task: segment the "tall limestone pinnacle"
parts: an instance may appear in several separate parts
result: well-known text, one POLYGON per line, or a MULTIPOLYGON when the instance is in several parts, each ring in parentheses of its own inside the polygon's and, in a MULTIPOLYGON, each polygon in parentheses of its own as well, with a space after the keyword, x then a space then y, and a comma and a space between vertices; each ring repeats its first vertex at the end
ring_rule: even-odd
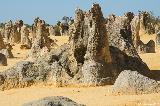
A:
POLYGON ((88 14, 88 17, 86 17, 86 21, 88 18, 89 22, 88 25, 89 31, 89 35, 87 49, 86 55, 87 53, 86 57, 85 55, 86 60, 90 58, 96 61, 102 61, 102 60, 106 62, 111 62, 111 58, 110 55, 108 39, 106 27, 105 22, 105 20, 102 13, 101 8, 98 4, 93 4, 92 8, 91 9, 88 14))
POLYGON ((21 28, 21 48, 25 47, 27 49, 31 48, 31 44, 32 46, 31 41, 29 38, 29 31, 27 27, 25 26, 27 25, 23 25, 21 28))
MULTIPOLYGON (((84 63, 82 67, 82 71, 84 78, 83 80, 85 85, 89 86, 92 86, 101 85, 104 83, 106 83, 107 77, 109 75, 110 75, 111 59, 108 40, 106 27, 105 22, 105 20, 102 13, 101 8, 99 5, 100 4, 93 4, 91 10, 90 8, 89 12, 84 14, 84 26, 83 26, 86 33, 83 33, 88 35, 88 37, 86 45, 86 51, 84 57, 84 63), (85 29, 87 26, 87 30, 85 29)), ((85 35, 84 35, 82 36, 87 36, 85 35)), ((81 20, 83 20, 82 18, 81 20)))
POLYGON ((99 5, 100 4, 93 4, 91 9, 87 12, 85 12, 78 8, 77 10, 76 8, 75 15, 74 23, 71 27, 70 25, 70 39, 69 44, 71 49, 72 54, 74 54, 72 64, 77 64, 77 66, 79 70, 69 70, 74 73, 76 73, 74 71, 78 72, 82 70, 83 77, 84 75, 83 82, 87 85, 92 86, 101 84, 98 82, 104 82, 100 80, 103 79, 105 79, 109 74, 108 68, 111 63, 111 58, 109 48, 107 33, 105 22, 105 20, 102 13, 101 8, 99 5), (94 68, 94 69, 92 68, 93 66, 94 68))
POLYGON ((33 33, 32 38, 32 46, 30 51, 28 57, 35 58, 36 58, 43 55, 49 51, 50 50, 52 45, 55 45, 55 42, 51 39, 49 37, 49 30, 47 28, 45 21, 40 19, 38 16, 34 21, 34 23, 32 27, 33 27, 32 32, 33 33))

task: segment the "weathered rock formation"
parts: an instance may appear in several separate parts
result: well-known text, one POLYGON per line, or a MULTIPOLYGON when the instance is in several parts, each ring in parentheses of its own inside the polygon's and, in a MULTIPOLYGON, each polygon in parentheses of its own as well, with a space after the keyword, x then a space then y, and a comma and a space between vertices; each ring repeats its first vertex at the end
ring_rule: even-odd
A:
POLYGON ((153 74, 150 74, 150 76, 145 75, 140 73, 136 71, 127 70, 123 70, 125 71, 122 71, 116 80, 115 83, 112 88, 112 92, 116 94, 140 94, 155 93, 160 92, 160 83, 159 81, 152 78, 151 75, 153 74))
POLYGON ((1 34, 0 32, 0 50, 5 48, 5 46, 2 35, 1 34))
POLYGON ((0 86, 2 90, 14 88, 19 87, 24 87, 29 86, 33 84, 43 82, 46 84, 52 84, 56 86, 96 86, 100 85, 113 84, 116 79, 121 72, 125 70, 135 70, 145 76, 148 76, 150 71, 146 64, 142 61, 137 52, 134 46, 132 36, 132 29, 131 24, 133 17, 133 13, 130 12, 121 17, 114 16, 110 18, 106 21, 103 16, 100 6, 97 4, 93 4, 92 8, 87 13, 77 8, 74 23, 70 25, 69 31, 70 37, 69 42, 56 49, 50 49, 51 44, 48 38, 45 23, 43 20, 37 19, 35 28, 36 33, 34 42, 32 46, 30 56, 35 56, 36 58, 34 62, 27 61, 21 62, 12 68, 0 73, 0 86), (49 49, 50 52, 45 53, 45 55, 41 55, 41 51, 46 51, 49 49))
POLYGON ((7 59, 5 55, 1 53, 0 54, 0 66, 7 66, 7 59))
POLYGON ((4 31, 4 42, 8 43, 11 36, 12 28, 12 21, 11 20, 5 24, 4 31))
POLYGON ((151 40, 146 44, 144 44, 140 39, 139 44, 137 50, 139 53, 155 53, 155 42, 152 40, 151 40))
POLYGON ((36 30, 37 24, 39 17, 36 18, 35 19, 33 24, 32 25, 31 32, 32 38, 31 36, 32 40, 32 44, 36 36, 36 30))
POLYGON ((147 53, 155 53, 155 42, 152 40, 151 40, 146 44, 147 48, 147 53))
MULTIPOLYGON (((146 33, 151 34, 155 33, 156 31, 155 25, 152 25, 156 23, 152 22, 153 20, 150 13, 148 12, 143 11, 141 12, 137 15, 134 15, 134 17, 131 22, 130 25, 131 23, 132 38, 134 47, 135 47, 139 54, 139 49, 138 51, 140 44, 141 46, 141 41, 140 36, 146 33)), ((140 53, 142 53, 141 51, 140 53)), ((158 28, 157 29, 158 31, 158 28)))
POLYGON ((110 67, 111 63, 111 58, 109 48, 109 46, 107 32, 105 24, 105 20, 101 11, 101 9, 99 5, 97 4, 93 4, 93 6, 87 15, 84 19, 86 23, 84 24, 88 25, 88 39, 86 49, 86 53, 84 56, 84 63, 82 67, 82 73, 84 76, 84 83, 86 83, 88 85, 94 85, 98 84, 102 85, 103 83, 106 84, 105 80, 108 80, 108 76, 110 75, 110 71, 112 71, 110 67))
POLYGON ((79 104, 75 102, 68 98, 60 96, 56 96, 58 97, 46 97, 42 99, 28 103, 27 103, 22 106, 84 106, 86 105, 79 104))
POLYGON ((60 32, 61 36, 68 35, 69 25, 64 23, 61 23, 60 26, 60 32))
POLYGON ((54 28, 54 35, 57 36, 61 36, 61 32, 60 29, 61 31, 60 25, 55 25, 54 28))
MULTIPOLYGON (((9 89, 17 87, 22 87, 29 86, 35 83, 44 82, 52 83, 56 86, 92 86, 103 85, 112 83, 111 79, 112 77, 111 58, 109 48, 107 33, 105 25, 105 20, 102 14, 100 6, 98 4, 94 4, 90 11, 86 13, 79 9, 76 12, 75 22, 70 28, 70 34, 71 34, 69 43, 62 46, 58 48, 53 50, 45 55, 39 57, 33 62, 20 62, 14 67, 0 74, 4 80, 1 85, 2 89, 9 89)), ((32 46, 30 56, 36 55, 44 48, 49 48, 50 45, 46 45, 48 41, 47 37, 45 34, 45 26, 43 21, 39 19, 37 25, 36 37, 35 42, 32 46)))
POLYGON ((38 18, 35 19, 35 24, 34 28, 35 28, 34 30, 36 31, 34 37, 33 36, 33 41, 31 49, 28 57, 34 57, 32 58, 39 57, 40 55, 41 50, 45 47, 47 50, 48 48, 48 52, 50 50, 51 46, 55 44, 54 41, 49 38, 49 30, 46 28, 45 21, 38 18))
MULTIPOLYGON (((157 73, 151 73, 148 68, 146 64, 143 62, 142 61, 138 55, 136 50, 134 46, 134 43, 132 39, 132 31, 131 23, 133 22, 131 13, 127 13, 127 14, 121 17, 117 17, 116 16, 115 21, 108 21, 107 23, 108 25, 107 26, 109 38, 110 50, 112 58, 113 64, 116 68, 116 73, 115 73, 118 77, 115 82, 112 89, 113 93, 124 94, 136 94, 149 93, 158 92, 159 90, 159 82, 158 84, 159 78, 159 74, 157 73), (128 70, 126 71, 123 70, 128 70), (121 73, 120 75, 118 74, 121 73)), ((149 51, 147 52, 155 51, 155 43, 152 41, 150 41, 145 47, 146 52, 149 51)), ((138 42, 138 46, 140 43, 144 43, 142 42, 138 42)))
POLYGON ((31 71, 32 65, 34 63, 25 61, 24 62, 20 62, 16 65, 10 69, 6 70, 5 72, 1 72, 0 75, 0 89, 2 90, 14 88, 24 87, 25 85, 25 87, 31 85, 32 83, 33 78, 36 78, 34 77, 35 73, 32 69, 31 71))
POLYGON ((13 55, 11 51, 12 49, 11 45, 7 43, 4 43, 1 33, 0 36, 0 53, 4 54, 7 58, 13 58, 13 55))
POLYGON ((13 49, 2 49, 1 51, 0 49, 0 53, 4 54, 7 58, 13 58, 14 57, 11 51, 13 49))
POLYGON ((47 27, 49 28, 49 32, 50 36, 56 35, 55 34, 54 26, 50 25, 52 26, 47 27))
POLYGON ((112 63, 116 69, 115 73, 114 71, 115 76, 119 75, 120 72, 124 70, 134 70, 141 71, 145 73, 145 71, 149 70, 149 69, 146 64, 142 61, 137 52, 134 46, 132 38, 131 22, 133 18, 133 13, 129 12, 130 13, 127 13, 123 16, 119 17, 117 16, 114 20, 116 21, 109 21, 108 19, 107 26, 107 32, 109 39, 109 43, 112 60, 112 63))
POLYGON ((12 53, 12 49, 13 49, 11 45, 10 44, 9 42, 7 45, 6 43, 6 48, 7 50, 5 54, 7 56, 5 57, 12 58, 14 57, 12 53))
POLYGON ((140 21, 140 30, 141 34, 145 34, 146 33, 151 34, 155 33, 155 29, 153 21, 152 23, 151 14, 149 12, 145 11, 140 11, 139 15, 140 21))
POLYGON ((159 31, 156 35, 156 45, 160 45, 160 33, 159 31))
POLYGON ((137 51, 138 53, 142 54, 143 53, 147 53, 146 46, 146 44, 145 44, 140 40, 138 44, 137 51))
POLYGON ((10 44, 20 43, 21 41, 21 28, 23 25, 23 21, 22 20, 18 20, 13 24, 12 29, 12 30, 10 38, 10 44))
POLYGON ((136 15, 136 17, 135 15, 131 22, 132 38, 133 44, 137 51, 138 44, 139 46, 140 38, 140 34, 139 36, 140 28, 140 21, 139 16, 136 15))
POLYGON ((29 49, 30 49, 32 45, 30 40, 29 37, 29 30, 28 29, 24 24, 21 28, 21 48, 24 49, 22 48, 29 49))
MULTIPOLYGON (((132 31, 130 28, 131 25, 129 19, 130 21, 129 15, 126 15, 122 17, 116 17, 115 21, 109 24, 107 30, 108 28, 109 41, 112 59, 114 66, 117 67, 117 68, 121 74, 115 74, 119 76, 118 77, 115 82, 112 89, 113 93, 124 94, 136 94, 149 93, 158 92, 159 90, 159 82, 158 84, 159 78, 159 74, 155 73, 151 73, 148 68, 146 64, 143 62, 142 61, 138 55, 134 46, 132 38, 132 31), (123 71, 126 70, 128 71, 123 71)), ((153 41, 150 41, 145 48, 146 52, 154 51, 155 49, 155 45, 153 41)), ((143 42, 138 42, 138 46, 139 45, 143 44, 143 42)))

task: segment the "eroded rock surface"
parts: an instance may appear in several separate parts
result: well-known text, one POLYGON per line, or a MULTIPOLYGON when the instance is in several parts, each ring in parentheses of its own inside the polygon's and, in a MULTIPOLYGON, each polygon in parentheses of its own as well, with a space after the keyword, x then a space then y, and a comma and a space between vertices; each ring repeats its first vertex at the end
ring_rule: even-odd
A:
POLYGON ((137 49, 139 53, 155 53, 155 45, 156 45, 154 41, 152 40, 151 40, 146 44, 145 44, 140 40, 139 42, 138 49, 137 49))
MULTIPOLYGON (((124 15, 120 17, 112 15, 106 20, 103 16, 101 8, 98 4, 93 4, 92 8, 87 12, 82 11, 81 9, 76 9, 74 23, 69 26, 69 36, 70 34, 69 42, 57 48, 53 49, 52 50, 51 46, 54 42, 50 40, 48 36, 49 32, 46 26, 44 21, 38 18, 34 21, 33 30, 35 34, 33 37, 33 44, 30 53, 29 57, 35 58, 33 62, 28 61, 22 62, 18 64, 12 68, 4 72, 0 73, 1 83, 0 87, 4 90, 19 87, 24 87, 29 86, 33 84, 38 83, 52 84, 56 86, 98 86, 102 85, 113 84, 120 73, 126 70, 135 70, 139 73, 150 79, 148 66, 142 61, 138 54, 134 45, 136 45, 134 41, 138 41, 133 37, 138 37, 137 30, 138 23, 136 21, 134 30, 131 24, 133 21, 134 17, 133 13, 129 12, 124 15)), ((148 44, 152 45, 152 42, 148 44)))
POLYGON ((1 34, 0 32, 0 50, 5 48, 5 46, 2 35, 1 34))
POLYGON ((50 50, 52 45, 56 45, 55 44, 53 40, 49 38, 49 30, 46 28, 45 21, 38 18, 36 18, 35 21, 34 28, 35 34, 34 36, 33 34, 32 43, 33 41, 32 46, 28 57, 36 58, 42 55, 41 54, 41 53, 44 48, 46 52, 50 50))
POLYGON ((118 94, 143 94, 152 93, 156 93, 160 91, 160 81, 156 80, 149 76, 147 76, 136 71, 127 70, 123 70, 125 71, 122 71, 116 80, 115 83, 112 88, 112 92, 118 94))
POLYGON ((7 66, 7 59, 5 55, 1 53, 0 54, 0 66, 7 66))
POLYGON ((132 38, 133 35, 132 34, 131 24, 133 17, 133 13, 129 12, 122 16, 116 16, 114 20, 112 21, 108 21, 107 24, 107 32, 109 41, 110 51, 112 59, 112 63, 116 69, 114 72, 115 76, 118 76, 121 71, 126 70, 135 70, 140 71, 145 73, 145 72, 149 70, 148 66, 142 61, 137 52, 135 47, 134 46, 132 38))
POLYGON ((20 43, 21 41, 21 35, 20 31, 21 33, 21 28, 23 25, 23 21, 21 20, 17 20, 17 21, 13 23, 12 28, 11 35, 9 39, 10 39, 10 44, 20 43))
POLYGON ((12 31, 12 24, 13 24, 11 20, 5 24, 4 31, 4 42, 8 43, 10 39, 12 31))
POLYGON ((84 63, 82 67, 82 73, 84 76, 84 83, 86 83, 89 85, 101 85, 106 83, 105 81, 110 74, 110 71, 112 71, 111 66, 111 58, 109 48, 109 46, 107 32, 105 24, 105 20, 101 11, 101 9, 99 5, 97 4, 93 4, 93 6, 87 15, 89 17, 85 17, 86 23, 87 24, 88 24, 88 30, 89 34, 87 46, 86 51, 86 53, 84 57, 84 63), (88 19, 88 22, 87 21, 88 19))
POLYGON ((31 42, 31 40, 29 38, 29 30, 28 29, 24 24, 21 28, 21 48, 30 49, 32 45, 31 42))
POLYGON ((11 51, 12 50, 12 46, 8 43, 4 43, 4 41, 2 35, 0 33, 0 53, 4 54, 5 56, 5 57, 9 58, 13 58, 13 55, 11 51))
POLYGON ((46 97, 42 99, 28 103, 27 103, 22 106, 84 106, 86 105, 79 104, 75 102, 68 98, 60 96, 56 96, 58 97, 46 97))

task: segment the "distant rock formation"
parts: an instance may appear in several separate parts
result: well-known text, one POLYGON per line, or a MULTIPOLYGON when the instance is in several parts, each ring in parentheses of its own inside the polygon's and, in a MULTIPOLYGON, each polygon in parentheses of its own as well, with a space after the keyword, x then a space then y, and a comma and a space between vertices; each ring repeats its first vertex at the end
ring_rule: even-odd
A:
POLYGON ((154 41, 152 40, 150 40, 146 45, 146 47, 147 51, 146 49, 147 53, 155 53, 155 45, 156 45, 154 41))
POLYGON ((160 33, 159 31, 156 35, 156 45, 160 45, 160 33))
POLYGON ((2 35, 0 33, 0 53, 4 54, 7 58, 13 58, 13 55, 11 51, 12 50, 12 46, 8 43, 4 43, 4 41, 2 35))
POLYGON ((55 34, 54 26, 51 25, 48 27, 50 36, 56 35, 55 34))
POLYGON ((0 66, 7 66, 7 59, 5 55, 1 53, 0 54, 0 66))
POLYGON ((13 24, 11 20, 5 24, 4 31, 4 42, 9 43, 9 40, 11 36, 12 28, 12 24, 13 24))
POLYGON ((21 28, 21 48, 30 49, 32 45, 31 40, 29 38, 29 30, 28 29, 24 24, 21 28))
POLYGON ((23 25, 23 21, 21 20, 17 20, 12 26, 12 30, 10 38, 10 44, 20 43, 21 41, 21 28, 23 25))
POLYGON ((0 32, 0 50, 5 48, 5 46, 2 35, 1 34, 0 32))
POLYGON ((141 34, 146 34, 144 33, 153 34, 155 33, 155 28, 154 24, 156 24, 152 22, 151 15, 149 12, 145 11, 141 11, 139 12, 140 24, 140 28, 141 34))
POLYGON ((67 24, 61 23, 60 26, 60 30, 61 36, 68 35, 69 25, 67 24))
MULTIPOLYGON (((132 38, 133 44, 136 49, 138 52, 139 53, 144 53, 140 51, 139 50, 140 47, 138 46, 142 46, 142 43, 140 38, 141 36, 142 35, 147 33, 148 34, 154 34, 156 31, 156 24, 152 22, 153 20, 150 13, 145 11, 140 11, 138 15, 133 15, 134 17, 131 22, 130 25, 131 23, 132 38)), ((146 51, 145 53, 147 53, 146 51)), ((158 28, 157 29, 158 31, 158 28)))
POLYGON ((45 21, 38 18, 36 18, 35 21, 34 28, 35 34, 32 40, 32 46, 28 57, 34 57, 32 58, 39 57, 40 55, 41 50, 45 48, 48 52, 53 44, 54 46, 55 44, 53 40, 49 38, 49 30, 46 28, 45 21))
POLYGON ((137 49, 139 53, 155 53, 155 47, 156 45, 154 41, 152 40, 151 40, 146 44, 145 44, 140 40, 139 42, 138 49, 137 49))

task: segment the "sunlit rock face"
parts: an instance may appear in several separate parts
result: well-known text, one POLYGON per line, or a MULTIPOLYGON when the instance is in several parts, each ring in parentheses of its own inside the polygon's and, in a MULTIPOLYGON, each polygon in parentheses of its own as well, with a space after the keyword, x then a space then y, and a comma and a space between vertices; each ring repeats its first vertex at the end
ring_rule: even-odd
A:
POLYGON ((23 25, 23 21, 21 20, 17 20, 17 21, 13 23, 12 28, 11 35, 9 39, 11 40, 9 40, 10 44, 16 44, 21 42, 21 28, 23 25))
POLYGON ((32 45, 31 42, 31 40, 29 38, 29 30, 28 29, 24 24, 21 28, 21 48, 23 48, 30 49, 32 45))
POLYGON ((32 46, 28 57, 31 57, 36 58, 43 55, 44 54, 50 51, 50 49, 53 43, 55 44, 54 41, 49 38, 49 31, 46 25, 45 26, 45 21, 38 18, 36 18, 34 22, 35 22, 34 25, 34 27, 35 35, 33 35, 32 42, 32 46), (43 52, 45 53, 42 53, 43 52))

